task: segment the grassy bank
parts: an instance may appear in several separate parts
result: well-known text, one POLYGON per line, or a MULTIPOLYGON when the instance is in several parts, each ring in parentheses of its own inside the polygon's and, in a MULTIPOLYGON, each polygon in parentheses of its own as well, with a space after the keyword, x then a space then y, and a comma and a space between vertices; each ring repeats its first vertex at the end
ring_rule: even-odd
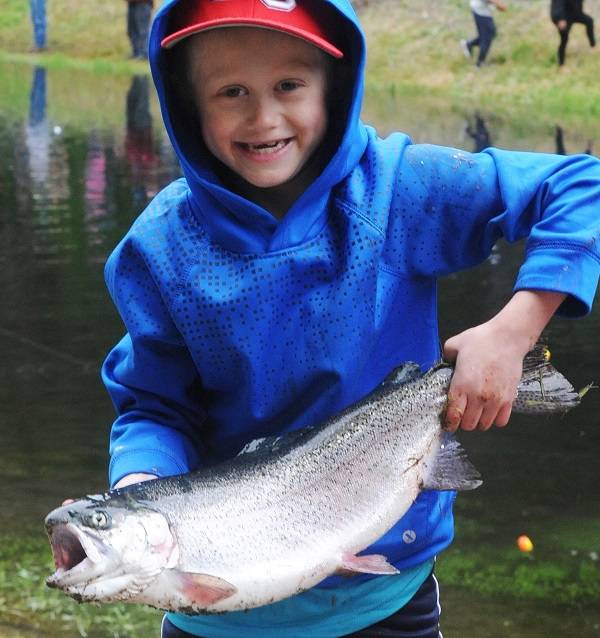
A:
MULTIPOLYGON (((478 108, 491 109, 500 116, 522 117, 533 112, 544 118, 600 119, 600 86, 597 81, 600 74, 600 46, 593 50, 589 48, 582 25, 573 27, 565 71, 559 74, 555 60, 557 40, 556 30, 548 18, 548 0, 509 0, 509 10, 496 16, 499 35, 492 47, 488 67, 478 70, 463 55, 458 45, 460 39, 474 36, 474 24, 466 0, 370 0, 360 11, 369 44, 367 88, 370 95, 427 96, 458 108, 468 103, 478 108)), ((49 51, 41 56, 27 53, 32 41, 27 3, 17 0, 0 0, 0 59, 44 64, 50 67, 82 68, 96 73, 127 74, 147 71, 145 63, 127 61, 129 45, 126 35, 125 2, 83 3, 77 0, 58 0, 48 3, 49 51)), ((586 9, 600 21, 600 0, 587 0, 586 9)))
MULTIPOLYGON (((517 117, 522 113, 535 113, 548 118, 564 117, 595 118, 600 114, 600 88, 597 81, 600 71, 600 47, 590 49, 581 24, 573 28, 568 50, 567 64, 561 73, 556 64, 557 33, 548 16, 548 2, 541 0, 511 0, 508 12, 495 14, 499 35, 492 45, 488 67, 477 70, 470 60, 466 60, 459 46, 459 40, 474 37, 474 25, 465 0, 426 0, 422 2, 385 0, 372 1, 363 17, 370 49, 367 83, 368 92, 391 92, 435 96, 458 107, 470 104, 483 108, 493 109, 498 115, 517 117)), ((585 8, 600 19, 600 1, 588 0, 585 8)))

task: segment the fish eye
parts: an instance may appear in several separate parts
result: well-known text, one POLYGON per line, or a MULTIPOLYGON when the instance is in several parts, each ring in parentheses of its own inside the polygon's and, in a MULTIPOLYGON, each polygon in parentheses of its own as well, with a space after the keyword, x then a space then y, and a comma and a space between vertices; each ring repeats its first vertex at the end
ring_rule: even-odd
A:
POLYGON ((96 510, 90 514, 82 521, 86 526, 101 530, 110 528, 112 523, 111 518, 107 511, 101 510, 96 510))

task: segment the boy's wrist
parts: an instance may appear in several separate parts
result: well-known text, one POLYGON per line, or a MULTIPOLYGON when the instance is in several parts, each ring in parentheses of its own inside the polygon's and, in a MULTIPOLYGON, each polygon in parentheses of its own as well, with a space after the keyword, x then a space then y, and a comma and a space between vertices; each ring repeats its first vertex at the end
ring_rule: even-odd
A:
POLYGON ((549 291, 536 290, 521 290, 516 293, 500 312, 490 320, 491 327, 501 339, 508 342, 525 356, 535 345, 544 329, 567 295, 549 291))

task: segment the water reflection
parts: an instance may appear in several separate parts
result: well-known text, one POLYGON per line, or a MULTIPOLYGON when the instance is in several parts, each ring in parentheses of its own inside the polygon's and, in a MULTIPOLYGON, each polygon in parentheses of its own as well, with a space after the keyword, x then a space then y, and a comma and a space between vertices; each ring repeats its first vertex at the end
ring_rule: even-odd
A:
POLYGON ((473 152, 479 152, 491 146, 492 142, 490 134, 483 117, 476 111, 473 116, 473 120, 468 119, 465 128, 465 133, 472 139, 474 144, 472 148, 473 152))
POLYGON ((48 162, 50 139, 50 134, 46 112, 47 87, 46 82, 46 68, 36 66, 33 71, 33 76, 29 104, 29 112, 25 127, 25 140, 31 180, 38 187, 44 186, 48 175, 48 162))
POLYGON ((159 188, 156 169, 160 163, 160 155, 155 151, 152 127, 152 117, 150 111, 150 81, 148 76, 134 76, 126 98, 126 127, 127 131, 125 144, 126 156, 136 204, 143 207, 148 198, 156 194, 159 188))
MULTIPOLYGON (((123 329, 110 302, 103 281, 103 265, 108 254, 156 191, 181 173, 161 127, 153 124, 148 79, 135 77, 119 97, 122 109, 117 126, 97 125, 82 127, 72 122, 64 108, 51 108, 57 74, 38 66, 27 73, 26 110, 18 115, 0 110, 0 250, 0 352, 0 447, 3 459, 0 469, 0 498, 7 503, 2 528, 9 519, 17 530, 30 526, 37 530, 45 511, 69 493, 77 494, 83 484, 102 489, 106 482, 106 442, 113 411, 97 377, 101 361, 123 329), (43 477, 51 474, 59 479, 50 485, 43 477)), ((85 89, 74 81, 66 84, 104 104, 93 78, 84 79, 85 89)), ((23 83, 23 68, 3 67, 0 77, 23 83)))
MULTIPOLYGON (((16 115, 0 110, 0 346, 0 499, 3 504, 2 530, 41 532, 40 523, 49 508, 68 495, 79 495, 82 490, 101 490, 106 486, 107 442, 113 410, 98 377, 99 363, 124 330, 105 291, 102 269, 107 256, 154 193, 181 173, 159 118, 151 84, 147 76, 134 76, 110 96, 118 101, 107 122, 100 117, 107 109, 97 78, 81 76, 61 85, 73 88, 72 94, 90 95, 98 105, 84 126, 63 105, 52 104, 59 72, 36 68, 26 76, 25 111, 16 115)), ((486 480, 479 492, 459 500, 460 514, 456 552, 471 550, 460 545, 461 525, 471 522, 479 529, 477 542, 508 552, 518 532, 536 530, 548 555, 570 551, 580 539, 574 530, 589 529, 589 551, 597 549, 599 511, 597 459, 600 448, 600 391, 588 396, 583 406, 561 420, 521 419, 504 430, 462 439, 486 480)), ((416 104, 406 108, 389 105, 390 121, 373 120, 379 129, 404 130, 416 140, 481 150, 490 144, 547 151, 592 151, 588 132, 547 126, 524 132, 484 112, 457 113, 416 104)), ((440 282, 440 310, 443 339, 489 317, 508 299, 523 249, 502 244, 480 268, 440 282)), ((598 366, 599 310, 583 322, 556 321, 551 328, 555 363, 579 388, 589 382, 598 366)), ((469 592, 448 607, 446 623, 457 625, 456 634, 473 638, 496 634, 481 629, 485 616, 461 618, 469 592)), ((514 599, 499 601, 489 621, 497 629, 500 619, 514 616, 514 599)), ((0 67, 0 78, 23 78, 23 68, 0 67)), ((560 622, 558 612, 548 611, 550 621, 560 622)), ((71 109, 84 110, 73 98, 71 109)), ((532 610, 527 598, 522 607, 532 610)))

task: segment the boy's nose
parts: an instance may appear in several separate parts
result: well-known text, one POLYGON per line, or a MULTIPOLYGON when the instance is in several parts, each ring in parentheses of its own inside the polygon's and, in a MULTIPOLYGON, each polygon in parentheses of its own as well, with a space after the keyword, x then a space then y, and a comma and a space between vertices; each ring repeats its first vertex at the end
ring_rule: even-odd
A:
POLYGON ((276 101, 268 97, 258 98, 253 101, 252 108, 249 117, 250 123, 258 129, 266 129, 275 127, 279 120, 279 106, 276 101))

